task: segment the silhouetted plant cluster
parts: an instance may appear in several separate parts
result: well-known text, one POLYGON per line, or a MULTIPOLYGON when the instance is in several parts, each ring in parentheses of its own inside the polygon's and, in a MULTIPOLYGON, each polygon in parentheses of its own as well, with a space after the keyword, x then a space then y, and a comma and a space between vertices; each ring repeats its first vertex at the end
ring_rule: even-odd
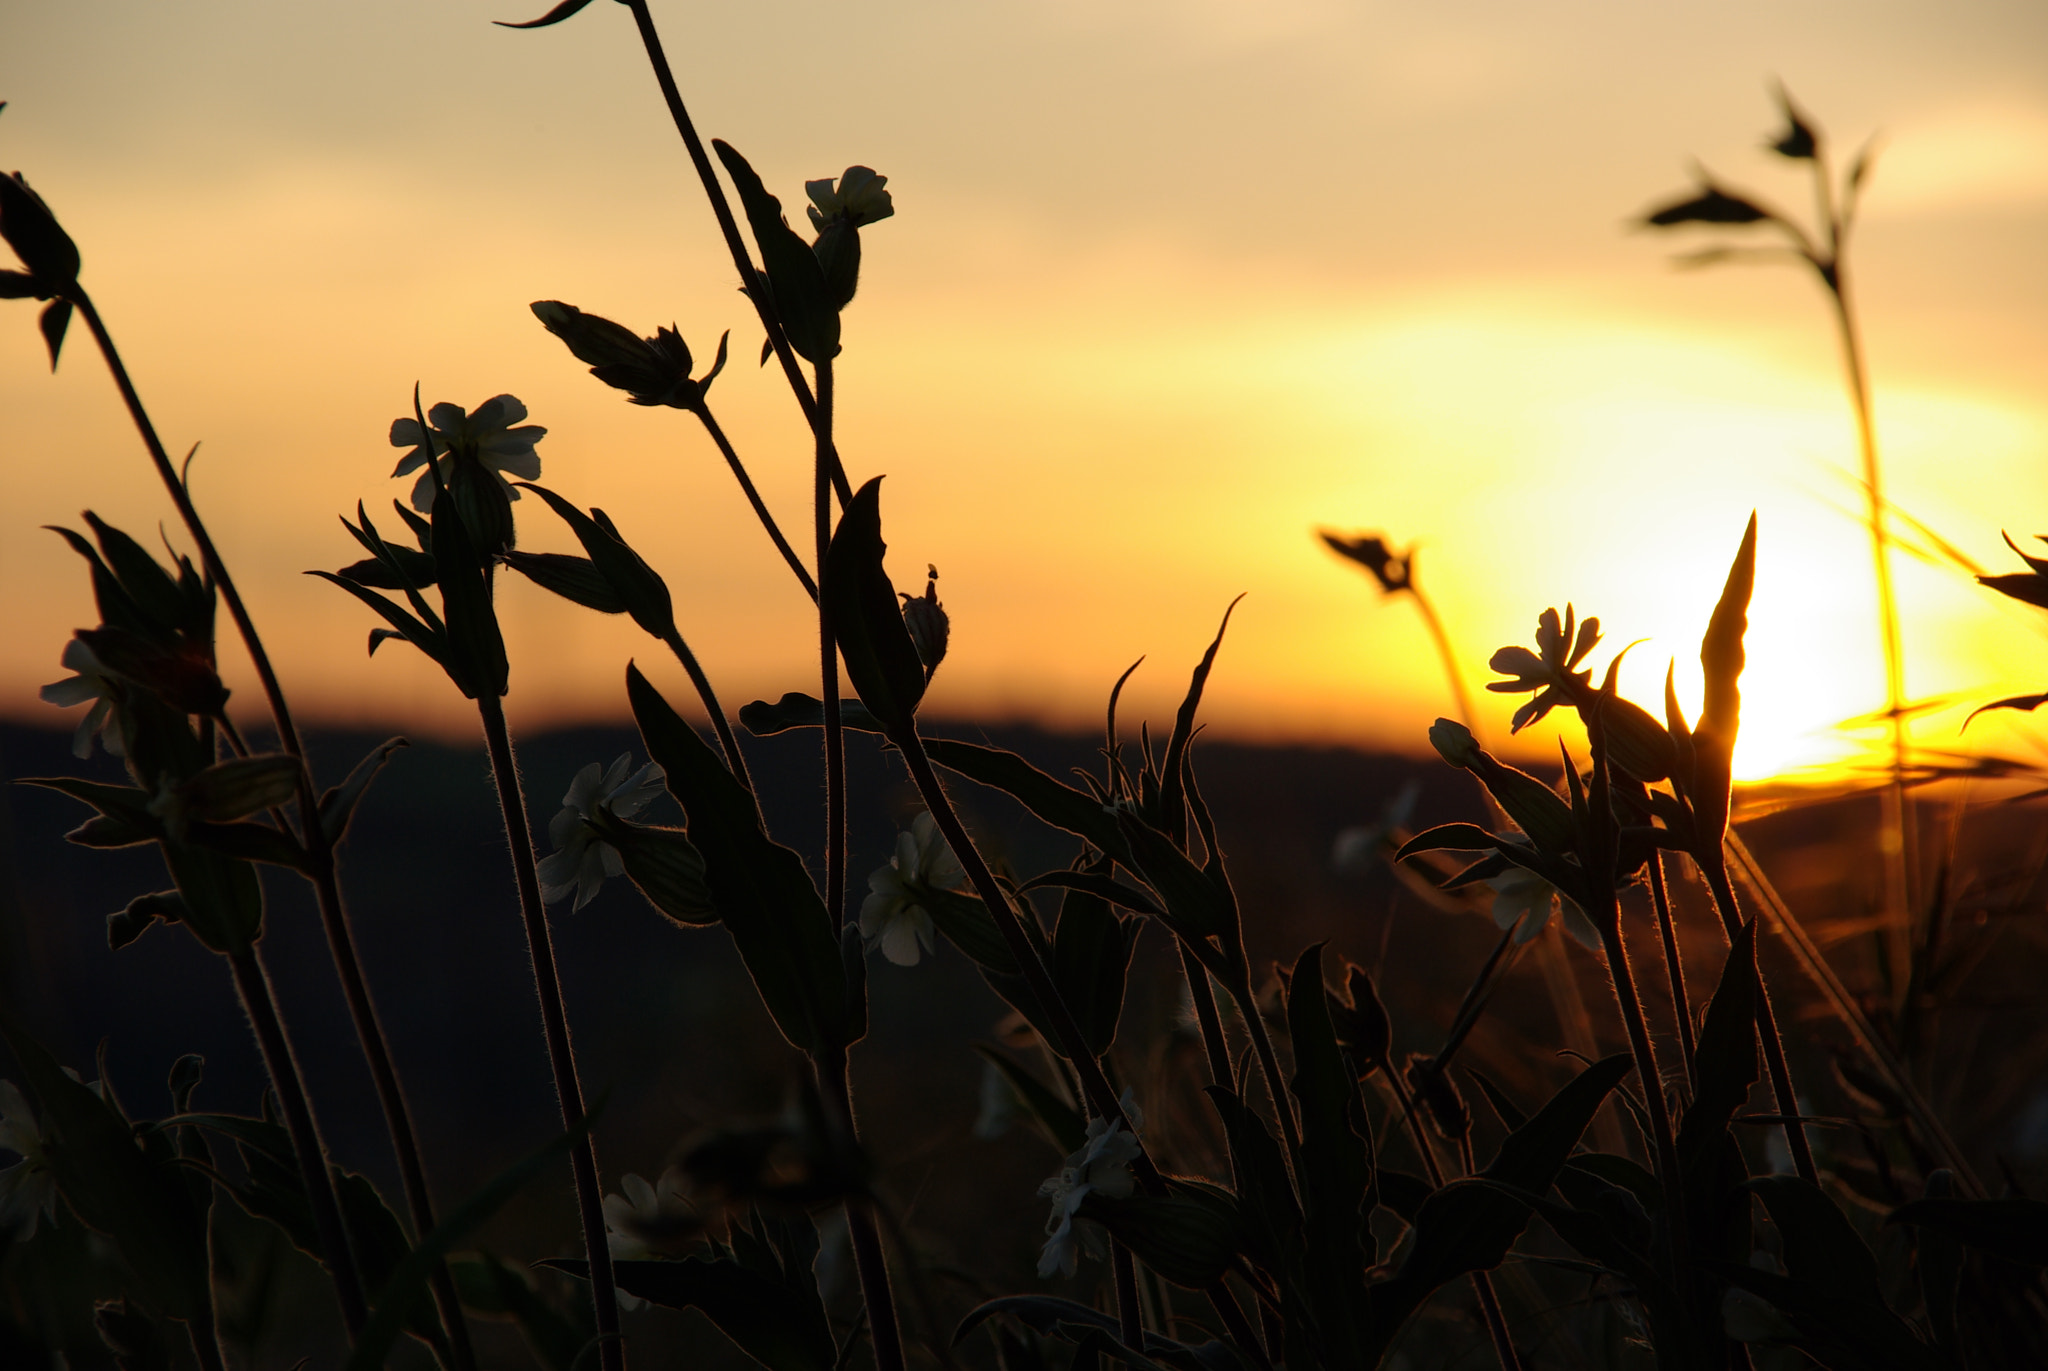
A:
MULTIPOLYGON (((538 321, 627 402, 689 414, 721 453, 817 617, 818 687, 727 712, 681 630, 680 598, 612 517, 541 483, 540 429, 513 396, 411 407, 389 430, 409 490, 382 527, 362 503, 343 524, 363 557, 320 576, 375 615, 368 650, 399 642, 429 657, 476 710, 498 791, 561 1131, 451 1204, 429 1195, 405 1096, 358 959, 334 858, 357 804, 405 740, 382 744, 336 785, 319 787, 253 620, 126 372, 57 219, 19 176, 0 178, 0 228, 22 262, 0 287, 39 300, 53 366, 73 316, 90 328, 196 552, 162 559, 101 519, 61 534, 86 562, 101 623, 67 644, 52 703, 91 706, 76 741, 122 758, 128 781, 38 780, 92 809, 74 843, 158 849, 171 882, 108 920, 115 947, 176 923, 229 963, 270 1084, 259 1116, 198 1111, 201 1062, 180 1059, 161 1105, 125 1100, 65 1069, 8 1013, 0 1022, 27 1089, 0 1088, 0 1143, 20 1155, 0 1184, 15 1242, 74 1223, 99 1236, 120 1293, 94 1314, 106 1355, 121 1368, 235 1362, 217 1311, 229 1205, 280 1231, 330 1277, 353 1368, 379 1367, 409 1338, 453 1371, 475 1367, 470 1318, 514 1318, 543 1366, 624 1368, 632 1345, 622 1308, 693 1308, 770 1371, 925 1365, 1300 1370, 1422 1364, 1434 1346, 1417 1317, 1468 1289, 1500 1366, 1534 1365, 1527 1329, 1554 1302, 1527 1274, 1546 1263, 1587 1292, 1566 1334, 1586 1363, 1723 1369, 1792 1349, 1832 1367, 1940 1367, 1985 1347, 2040 1349, 2043 1205, 1987 1192, 1898 1059, 1874 1048, 1863 1070, 1899 1103, 1920 1194, 1885 1217, 1913 1233, 1911 1273, 1884 1270, 1825 1172, 1757 954, 1759 905, 1783 911, 1728 826, 1757 528, 1745 532, 1700 650, 1706 703, 1690 722, 1668 683, 1662 719, 1617 695, 1615 658, 1594 683, 1599 620, 1544 611, 1533 650, 1502 647, 1491 690, 1529 694, 1514 727, 1568 709, 1585 725, 1586 752, 1561 757, 1561 788, 1488 753, 1467 724, 1439 719, 1429 741, 1491 797, 1491 820, 1382 834, 1386 853, 1450 904, 1493 908, 1504 927, 1436 1053, 1401 1057, 1374 977, 1312 944, 1282 967, 1255 962, 1245 932, 1262 896, 1234 884, 1194 762, 1201 704, 1230 616, 1200 659, 1169 729, 1123 740, 1112 690, 1098 769, 1061 779, 998 747, 925 736, 919 713, 950 636, 933 567, 919 593, 899 591, 886 566, 879 476, 854 485, 834 435, 835 367, 869 229, 895 212, 885 178, 862 165, 805 185, 809 239, 734 147, 697 138, 642 0, 625 0, 754 310, 813 436, 809 556, 783 534, 709 405, 727 339, 704 374, 673 325, 649 335, 559 300, 533 304, 538 321), (955 1328, 936 1324, 919 1255, 875 1182, 848 1068, 868 1029, 868 958, 913 965, 942 938, 966 957, 1024 1027, 986 1055, 994 1098, 1051 1140, 1050 1178, 1014 1207, 1045 1222, 1036 1288, 979 1300, 955 1328), (703 1132, 658 1179, 601 1183, 602 1104, 586 1097, 553 947, 549 905, 579 907, 617 876, 677 925, 726 929, 775 1028, 808 1067, 786 1115, 703 1132), (713 732, 708 739, 630 662, 622 685, 645 751, 581 770, 537 846, 503 703, 514 675, 495 601, 506 568, 590 611, 627 616, 680 662, 713 732), (331 1161, 265 956, 262 864, 310 884, 404 1182, 397 1202, 331 1161), (1562 1089, 1530 1096, 1465 1068, 1457 1053, 1515 954, 1555 914, 1600 951, 1629 1051, 1579 1063, 1562 1089), (848 894, 846 732, 879 736, 924 804, 853 911, 848 894), (815 732, 825 781, 823 878, 770 832, 732 720, 752 735, 815 732), (522 1186, 557 1183, 568 1162, 582 1251, 536 1263, 585 1284, 584 1306, 551 1305, 521 1266, 467 1244, 522 1186), (1193 1072, 1154 1072, 1124 1013, 1135 944, 1148 924, 1170 940, 1202 1053, 1193 1072), (993 787, 1072 840, 1069 864, 1026 877, 988 859, 953 804, 947 775, 993 787), (1695 1011, 1676 948, 1667 861, 1703 880, 1727 943, 1720 973, 1695 1011), (254 751, 231 722, 214 652, 222 602, 264 689, 280 750, 254 751), (1623 901, 1652 892, 1663 984, 1639 976, 1623 901), (570 527, 583 556, 522 551, 518 512, 541 508, 570 527), (817 1275, 825 1243, 851 1251, 860 1306, 835 1309, 817 1275), (1781 1135, 1786 1168, 1755 1175, 1737 1135, 1759 1125, 1781 1135), (1638 1146, 1598 1150, 1584 1140, 1603 1109, 1633 1128, 1638 1146), (1466 1092, 1477 1089, 1505 1134, 1483 1158, 1466 1092), (1154 1123, 1172 1112, 1203 1117, 1217 1151, 1154 1123), (1645 1005, 1660 999, 1680 1042, 1660 1060, 1645 1005), (665 790, 683 826, 645 821, 665 790), (1758 1079, 1769 1081, 1771 1111, 1746 1112, 1758 1079)), ((1463 702, 1454 651, 1416 581, 1414 552, 1327 534, 1332 547, 1423 608, 1463 702)), ((1770 214, 1713 184, 1650 221, 1752 222, 1770 214)), ((1784 156, 1817 159, 1818 137, 1788 101, 1784 156)), ((567 0, 527 28, 566 21, 589 3, 567 0)))

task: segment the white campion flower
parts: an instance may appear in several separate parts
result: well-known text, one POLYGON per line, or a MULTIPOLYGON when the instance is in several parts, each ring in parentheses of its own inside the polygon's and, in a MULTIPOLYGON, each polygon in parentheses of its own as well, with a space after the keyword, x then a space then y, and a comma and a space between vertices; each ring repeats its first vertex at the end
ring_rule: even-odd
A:
POLYGON ((677 1256, 702 1232, 702 1222, 686 1194, 685 1179, 678 1169, 670 1166, 653 1184, 631 1172, 622 1177, 622 1193, 607 1194, 602 1201, 609 1249, 615 1260, 643 1260, 677 1256))
POLYGON ((75 731, 72 750, 77 758, 90 758, 94 736, 99 736, 109 754, 116 757, 126 756, 118 715, 114 709, 114 688, 101 663, 84 640, 74 638, 67 643, 61 657, 61 665, 75 673, 72 677, 40 687, 39 698, 49 704, 65 709, 91 700, 94 704, 75 731))
MULTIPOLYGON (((1053 1203, 1046 1227, 1047 1237, 1036 1271, 1042 1279, 1059 1272, 1072 1276, 1077 1268, 1081 1233, 1075 1221, 1086 1197, 1093 1192, 1117 1200, 1132 1195, 1136 1182, 1129 1165, 1142 1151, 1133 1133, 1103 1117, 1089 1120, 1084 1146, 1066 1159, 1059 1174, 1044 1181, 1037 1193, 1053 1203)), ((1128 1089, 1120 1101, 1124 1115, 1135 1129, 1143 1127, 1143 1117, 1128 1089)))
POLYGON ((541 426, 519 424, 529 413, 517 398, 503 393, 484 402, 471 414, 452 402, 437 403, 427 413, 429 433, 423 435, 416 417, 403 417, 393 422, 389 437, 391 446, 411 449, 394 469, 393 478, 420 471, 410 497, 415 510, 430 513, 436 486, 431 471, 426 470, 430 445, 444 482, 449 480, 457 453, 471 457, 498 477, 510 499, 517 500, 520 492, 510 486, 506 473, 528 481, 537 480, 542 467, 535 446, 548 430, 541 426))
POLYGON ((621 754, 608 769, 593 761, 578 772, 562 802, 564 806, 549 824, 549 835, 557 850, 537 865, 544 903, 555 903, 573 891, 577 895, 572 909, 579 911, 595 897, 605 878, 624 875, 624 865, 618 850, 603 839, 598 826, 608 819, 631 819, 662 793, 664 774, 660 766, 652 762, 628 776, 632 754, 621 754))
POLYGON ((18 1240, 25 1241, 33 1237, 40 1221, 56 1222, 57 1189, 48 1165, 37 1120, 20 1090, 10 1081, 0 1080, 0 1150, 16 1153, 20 1160, 0 1171, 0 1231, 12 1231, 18 1240))
POLYGON ((875 870, 869 877, 870 893, 864 900, 859 917, 859 929, 870 947, 878 945, 889 962, 905 966, 915 965, 924 951, 933 948, 934 922, 925 906, 933 892, 958 889, 965 881, 963 869, 928 811, 917 814, 909 829, 898 833, 896 851, 888 864, 875 870))
POLYGON ((1554 911, 1559 913, 1564 930, 1589 950, 1600 952, 1603 946, 1599 933, 1577 904, 1548 881, 1525 868, 1511 865, 1507 871, 1487 879, 1485 883, 1496 892, 1491 914, 1497 927, 1506 930, 1520 917, 1524 920, 1515 937, 1517 943, 1526 942, 1543 929, 1554 911))

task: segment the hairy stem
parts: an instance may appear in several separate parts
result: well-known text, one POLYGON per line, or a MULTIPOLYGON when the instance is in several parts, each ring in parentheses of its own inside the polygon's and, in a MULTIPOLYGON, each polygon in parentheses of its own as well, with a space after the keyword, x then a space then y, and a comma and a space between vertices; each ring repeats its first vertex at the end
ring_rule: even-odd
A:
POLYGON ((709 680, 679 632, 672 630, 663 640, 685 670, 709 716, 727 762, 736 779, 747 789, 752 790, 751 780, 737 741, 709 680))
POLYGON ((1211 1082, 1236 1092, 1238 1087, 1229 1050, 1208 973, 1184 942, 1175 939, 1209 1064, 1211 1082))
POLYGON ((1641 1001, 1621 933, 1617 908, 1606 911, 1600 927, 1611 979, 1624 1022, 1651 1122, 1657 1174, 1663 1188, 1670 1269, 1676 1279, 1689 1249, 1686 1233, 1685 1197, 1669 1109, 1641 1001))
POLYGON ((1110 1240, 1111 1261, 1120 1339, 1127 1348, 1143 1351, 1145 1334, 1139 1295, 1134 1257, 1129 1248, 1112 1236, 1110 1240))
POLYGON ((1653 854, 1649 866, 1651 891, 1667 973, 1670 995, 1678 1032, 1683 1064, 1688 1081, 1696 1081, 1695 1068, 1696 1042, 1683 965, 1670 904, 1663 854, 1661 849, 1653 854))
MULTIPOLYGON (((872 1209, 864 1198, 850 1198, 845 1206, 849 1235, 878 1371, 904 1371, 905 1357, 886 1259, 872 1209)), ((822 1101, 849 1144, 857 1138, 845 1049, 834 1045, 813 1056, 813 1066, 822 1101)))
MULTIPOLYGON (((587 1112, 574 1058, 558 969, 541 897, 526 806, 500 698, 485 693, 478 702, 512 858, 515 878, 563 1129, 573 1130, 586 1119, 587 1112)), ((625 1357, 619 1334, 617 1297, 603 1214, 593 1138, 586 1130, 571 1152, 571 1166, 588 1265, 601 1371, 624 1371, 625 1357)))
MULTIPOLYGON (((836 644, 824 602, 820 598, 818 615, 827 801, 826 826, 826 899, 837 928, 843 927, 846 916, 847 811, 844 737, 836 644)), ((817 363, 818 400, 815 425, 814 512, 818 578, 822 582, 832 531, 832 508, 828 472, 835 467, 831 445, 834 396, 833 369, 829 360, 817 363)))
POLYGON ((774 544, 809 597, 815 602, 818 594, 817 587, 811 575, 780 529, 734 448, 706 404, 700 403, 692 412, 698 417, 732 471, 747 499, 774 544))
MULTIPOLYGON (((106 327, 90 298, 81 291, 76 301, 158 473, 200 555, 202 566, 217 586, 261 683, 282 748, 301 762, 299 781, 300 842, 307 852, 320 920, 360 1047, 369 1068, 399 1168, 409 1214, 418 1237, 433 1230, 436 1220, 416 1135, 385 1034, 369 992, 336 875, 332 843, 318 818, 318 801, 302 743, 285 696, 256 627, 177 469, 173 466, 106 327)), ((447 1265, 439 1262, 429 1281, 449 1341, 456 1371, 473 1371, 475 1361, 465 1321, 447 1265)), ((247 748, 229 726, 229 737, 241 752, 247 748)))
MULTIPOLYGON (((1476 1270, 1472 1274, 1474 1288, 1486 1328, 1502 1371, 1523 1371, 1523 1363, 1513 1343, 1503 1310, 1489 1272, 1476 1270)), ((1478 1173, 1468 1132, 1458 1140, 1462 1168, 1469 1177, 1478 1173)))
POLYGON ((825 451, 834 486, 842 506, 851 501, 851 491, 830 440, 830 423, 819 424, 821 406, 804 380, 802 370, 773 309, 764 279, 753 263, 716 172, 684 104, 660 40, 647 0, 627 0, 663 98, 700 180, 721 233, 736 266, 745 293, 754 306, 795 398, 825 451))
POLYGON ((293 1146, 317 1234, 351 1343, 359 1336, 368 1316, 365 1296, 349 1243, 325 1149, 315 1122, 296 1058, 277 1012, 273 986, 256 952, 251 947, 227 954, 238 993, 254 1030, 267 1074, 275 1090, 293 1146))
MULTIPOLYGON (((1818 1172, 1804 1127, 1771 997, 1759 966, 1757 987, 1756 1020, 1766 1069, 1781 1118, 1786 1142, 1800 1177, 1817 1184, 1818 1172)), ((1700 866, 1721 917, 1727 935, 1731 942, 1744 921, 1728 878, 1725 859, 1700 866)))

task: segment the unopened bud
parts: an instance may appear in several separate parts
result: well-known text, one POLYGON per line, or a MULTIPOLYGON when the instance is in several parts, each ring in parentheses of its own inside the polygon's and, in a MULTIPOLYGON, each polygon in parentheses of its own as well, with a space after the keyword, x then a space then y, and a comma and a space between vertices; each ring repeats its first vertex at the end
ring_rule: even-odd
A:
POLYGON ((1446 762, 1454 766, 1468 769, 1475 764, 1481 754, 1475 738, 1466 725, 1440 717, 1429 729, 1428 736, 1433 747, 1446 762))
POLYGON ((937 571, 935 565, 928 564, 928 581, 921 599, 899 592, 904 600, 903 619, 921 662, 928 682, 946 653, 949 639, 949 619, 936 594, 937 571))

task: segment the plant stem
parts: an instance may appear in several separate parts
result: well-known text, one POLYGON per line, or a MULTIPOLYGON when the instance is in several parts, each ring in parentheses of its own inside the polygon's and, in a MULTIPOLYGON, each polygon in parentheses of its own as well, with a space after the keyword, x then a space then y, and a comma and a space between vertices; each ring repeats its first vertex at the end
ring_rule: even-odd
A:
POLYGON ((1176 938, 1176 944, 1208 1060, 1212 1083, 1236 1092, 1238 1087, 1226 1039, 1208 973, 1184 942, 1176 938))
POLYGON ((1285 1089, 1271 1038, 1250 987, 1248 969, 1241 964, 1237 972, 1242 982, 1230 987, 1247 1027, 1275 1113, 1280 1124, 1298 1187, 1302 1183, 1302 1147, 1290 1097, 1285 1089))
MULTIPOLYGON (((865 1200, 855 1197, 845 1203, 848 1230, 878 1371, 903 1371, 906 1361, 885 1256, 872 1211, 865 1200)), ((857 1139, 845 1048, 835 1045, 821 1049, 812 1059, 821 1097, 849 1144, 857 1139)))
MULTIPOLYGON (((527 812, 501 699, 488 693, 477 698, 511 854, 521 910, 562 1123, 565 1131, 577 1128, 587 1114, 571 1044, 560 979, 540 891, 527 812)), ((586 1130, 570 1155, 589 1272, 601 1371, 624 1371, 625 1357, 619 1334, 617 1297, 603 1214, 593 1136, 586 1130)))
POLYGON ((1744 842, 1732 829, 1726 839, 1727 850, 1754 897, 1768 912, 1834 1010, 1872 1062, 1898 1094, 1929 1142, 1937 1149, 1967 1195, 1982 1198, 1988 1193, 1964 1154, 1902 1062, 1875 1029, 1800 922, 1780 896, 1744 842))
MULTIPOLYGON (((1523 1371, 1523 1364, 1514 1345, 1490 1272, 1478 1271, 1472 1273, 1474 1287, 1485 1323, 1502 1371, 1523 1371)), ((1476 1175, 1477 1171, 1469 1132, 1458 1139, 1461 1163, 1466 1176, 1476 1175)))
MULTIPOLYGON (((836 644, 824 603, 820 598, 818 618, 827 800, 826 829, 826 899, 837 929, 843 928, 846 917, 847 812, 844 739, 836 644)), ((816 364, 818 402, 815 421, 814 515, 818 576, 821 583, 833 530, 831 495, 828 473, 836 467, 831 444, 834 398, 834 376, 830 360, 816 364)))
MULTIPOLYGON (((218 588, 261 683, 282 748, 302 763, 299 780, 300 842, 308 854, 320 920, 358 1041, 369 1067, 396 1158, 415 1235, 421 1238, 437 1225, 418 1142, 388 1044, 365 980, 336 873, 332 843, 321 823, 309 765, 287 701, 255 625, 180 476, 172 464, 111 337, 91 299, 81 290, 75 303, 90 330, 153 463, 199 553, 203 566, 218 588)), ((466 1324, 446 1262, 438 1263, 429 1281, 449 1339, 456 1371, 473 1371, 475 1362, 466 1324)))
POLYGON ((1128 1247, 1113 1236, 1109 1239, 1120 1339, 1125 1347, 1142 1353, 1145 1337, 1134 1258, 1128 1247))
MULTIPOLYGON (((1800 1111, 1769 990, 1759 966, 1757 987, 1756 1020, 1764 1059, 1788 1147, 1801 1178, 1818 1184, 1818 1173, 1800 1115, 1800 1111)), ((1730 942, 1741 928, 1743 919, 1728 879, 1725 858, 1705 865, 1694 861, 1706 879, 1730 942)), ((1725 842, 1736 841, 1731 831, 1725 842)))
POLYGON ((754 306, 791 389, 808 422, 819 437, 841 506, 851 501, 851 490, 831 444, 829 420, 821 427, 818 419, 823 405, 814 398, 774 310, 762 274, 755 269, 720 182, 684 104, 655 27, 647 0, 627 0, 661 92, 706 194, 718 226, 739 273, 743 290, 754 306))
POLYGON ((1461 719, 1474 734, 1478 736, 1478 716, 1448 635, 1432 603, 1412 580, 1406 588, 1413 599, 1436 648, 1453 694, 1461 719))
POLYGON ((730 769, 742 785, 751 791, 752 785, 744 758, 709 680, 679 632, 672 630, 663 640, 688 674, 708 714, 730 769))
POLYGON ((1654 1050, 1620 928, 1618 906, 1604 912, 1599 920, 1610 976, 1625 1025, 1651 1121, 1657 1173, 1663 1188, 1670 1270, 1675 1281, 1680 1276, 1688 1249, 1684 1183, 1679 1169, 1672 1123, 1654 1050))
POLYGON ((1688 1081, 1696 1083, 1695 1068, 1696 1042, 1682 960, 1675 932, 1675 925, 1669 900, 1663 855, 1661 849, 1652 855, 1649 868, 1651 890, 1667 972, 1670 994, 1679 1037, 1682 1059, 1688 1081))
POLYGON ((332 1178, 295 1055, 278 1016, 272 984, 253 947, 227 954, 238 993, 254 1030, 267 1074, 277 1094, 321 1247, 351 1344, 360 1334, 367 1317, 367 1307, 332 1178))
POLYGON ((814 580, 778 526, 732 445, 706 404, 700 403, 692 412, 698 417, 731 469, 762 525, 809 597, 815 602, 818 592, 814 580))
POLYGON ((187 1335, 195 1358, 202 1371, 226 1371, 226 1360, 220 1344, 217 1320, 210 1306, 203 1309, 186 1324, 187 1335))

